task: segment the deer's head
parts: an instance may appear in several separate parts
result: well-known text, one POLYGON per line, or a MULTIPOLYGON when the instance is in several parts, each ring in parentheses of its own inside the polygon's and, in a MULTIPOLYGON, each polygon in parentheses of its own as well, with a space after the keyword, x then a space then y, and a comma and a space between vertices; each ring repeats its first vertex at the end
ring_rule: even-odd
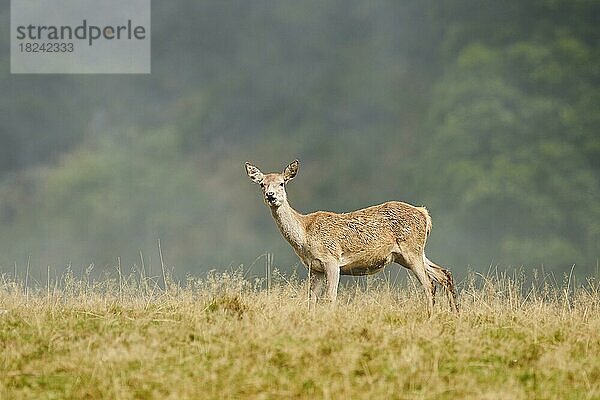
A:
POLYGON ((299 166, 298 160, 294 160, 280 173, 272 173, 264 174, 255 166, 246 161, 245 166, 247 174, 251 181, 257 184, 261 187, 265 204, 272 208, 276 208, 282 205, 287 199, 285 188, 285 184, 296 176, 299 166))

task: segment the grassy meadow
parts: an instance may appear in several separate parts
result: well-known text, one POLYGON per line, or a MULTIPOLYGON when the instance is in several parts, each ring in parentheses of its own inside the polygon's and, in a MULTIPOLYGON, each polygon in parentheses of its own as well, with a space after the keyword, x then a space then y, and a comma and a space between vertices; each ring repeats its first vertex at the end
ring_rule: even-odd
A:
POLYGON ((268 280, 246 280, 241 272, 215 273, 177 283, 164 277, 116 276, 94 280, 67 274, 58 280, 26 286, 4 275, 0 281, 0 399, 170 399, 285 398, 456 399, 600 399, 600 287, 594 279, 575 284, 572 280, 534 279, 532 285, 502 274, 473 275, 459 284, 460 315, 452 315, 439 291, 434 317, 427 319, 421 289, 410 278, 395 286, 383 275, 342 286, 337 305, 321 302, 314 311, 308 309, 306 281, 274 272, 268 280))

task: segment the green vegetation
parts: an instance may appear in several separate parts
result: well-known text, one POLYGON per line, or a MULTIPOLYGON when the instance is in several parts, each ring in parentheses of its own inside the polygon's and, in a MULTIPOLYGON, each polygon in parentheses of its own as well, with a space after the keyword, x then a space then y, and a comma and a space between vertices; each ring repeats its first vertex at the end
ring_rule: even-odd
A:
POLYGON ((426 319, 423 297, 416 282, 409 281, 397 288, 384 278, 342 288, 338 304, 320 303, 314 311, 308 310, 306 283, 274 272, 270 285, 245 280, 240 273, 210 274, 204 279, 191 278, 179 285, 167 279, 167 290, 163 290, 163 279, 139 275, 108 277, 95 281, 85 277, 75 279, 71 274, 30 289, 4 276, 0 285, 0 398, 20 399, 143 398, 392 398, 451 399, 457 398, 566 399, 594 399, 600 397, 600 288, 596 279, 576 286, 570 278, 561 287, 538 280, 530 287, 504 275, 484 277, 475 274, 461 284, 461 314, 449 314, 445 301, 440 301, 431 320, 426 319))
POLYGON ((249 265, 264 251, 275 254, 276 264, 285 268, 299 262, 274 227, 255 190, 245 179, 242 164, 249 159, 268 170, 280 169, 293 158, 301 159, 300 175, 289 188, 291 203, 300 210, 351 210, 393 199, 427 205, 435 222, 427 253, 462 277, 467 265, 479 270, 492 265, 542 267, 560 274, 569 271, 574 263, 579 274, 594 272, 600 255, 600 94, 599 2, 591 0, 473 1, 390 0, 372 1, 343 0, 259 2, 178 0, 152 3, 152 74, 147 76, 73 75, 9 75, 9 4, 0 4, 0 45, 0 269, 22 268, 31 255, 31 274, 41 280, 49 263, 54 269, 70 264, 77 270, 92 264, 103 267, 120 255, 127 266, 137 261, 140 251, 150 255, 158 237, 169 251, 168 260, 181 272, 202 273, 216 265, 249 265))

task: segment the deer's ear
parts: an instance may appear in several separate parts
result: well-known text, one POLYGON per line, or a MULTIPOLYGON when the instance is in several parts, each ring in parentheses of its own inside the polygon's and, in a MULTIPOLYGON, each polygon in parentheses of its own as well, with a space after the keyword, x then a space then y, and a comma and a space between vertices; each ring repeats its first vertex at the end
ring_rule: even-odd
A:
POLYGON ((264 174, 256 167, 248 162, 246 162, 245 165, 246 171, 248 176, 254 183, 259 184, 261 183, 264 177, 264 174))
POLYGON ((299 160, 295 160, 289 164, 284 170, 283 172, 283 176, 285 181, 286 182, 292 179, 297 175, 299 167, 299 160))

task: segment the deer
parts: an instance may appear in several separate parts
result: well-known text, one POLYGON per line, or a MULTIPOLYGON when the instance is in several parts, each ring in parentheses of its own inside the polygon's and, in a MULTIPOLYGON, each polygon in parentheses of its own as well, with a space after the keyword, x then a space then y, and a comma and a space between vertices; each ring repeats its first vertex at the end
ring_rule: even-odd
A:
POLYGON ((424 288, 427 304, 427 312, 430 317, 433 313, 436 284, 444 288, 452 311, 458 312, 455 284, 451 272, 429 260, 425 254, 425 244, 431 231, 432 221, 427 209, 398 201, 391 201, 346 213, 318 211, 302 215, 289 204, 285 186, 295 178, 299 170, 299 160, 294 160, 280 173, 264 173, 249 162, 245 163, 246 172, 251 181, 260 186, 264 203, 268 206, 280 232, 309 271, 309 304, 313 309, 321 293, 325 279, 327 283, 326 295, 332 303, 336 301, 340 275, 361 276, 374 274, 383 270, 385 266, 394 262, 410 270, 424 288))

